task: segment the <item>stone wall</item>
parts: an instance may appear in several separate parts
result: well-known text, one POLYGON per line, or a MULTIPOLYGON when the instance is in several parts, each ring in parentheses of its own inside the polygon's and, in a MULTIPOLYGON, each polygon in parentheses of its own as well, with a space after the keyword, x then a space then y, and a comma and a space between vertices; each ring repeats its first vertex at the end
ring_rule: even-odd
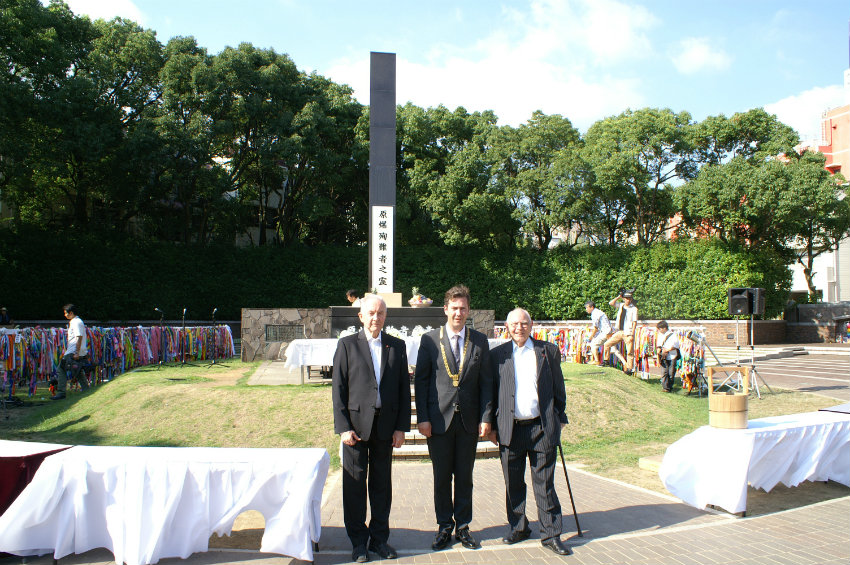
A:
MULTIPOLYGON (((330 308, 318 309, 259 309, 243 308, 241 320, 241 360, 246 362, 258 360, 283 360, 285 350, 291 340, 266 341, 266 326, 299 326, 303 332, 303 337, 308 339, 331 338, 330 308)), ((493 310, 471 310, 470 314, 475 328, 489 337, 493 337, 493 331, 495 315, 493 310)))
POLYGON ((330 326, 329 309, 257 309, 243 308, 241 320, 241 360, 245 361, 282 359, 288 340, 266 342, 266 327, 294 325, 301 327, 304 338, 330 338, 330 326))
POLYGON ((835 341, 835 325, 810 322, 787 322, 786 339, 788 343, 831 343, 835 341))
POLYGON ((803 304, 795 306, 788 319, 786 337, 786 341, 790 343, 802 343, 835 342, 838 325, 835 320, 845 320, 850 314, 850 302, 803 304))
POLYGON ((485 334, 489 338, 493 338, 494 334, 495 312, 494 310, 471 310, 469 316, 473 321, 473 328, 485 334))

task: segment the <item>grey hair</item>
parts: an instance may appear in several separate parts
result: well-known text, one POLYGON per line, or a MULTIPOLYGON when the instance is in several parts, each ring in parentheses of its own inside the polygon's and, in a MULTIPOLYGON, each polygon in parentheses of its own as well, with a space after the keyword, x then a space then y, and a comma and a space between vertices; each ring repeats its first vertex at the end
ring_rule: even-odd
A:
POLYGON ((528 311, 522 308, 517 307, 508 313, 506 320, 506 323, 513 315, 518 314, 516 315, 522 314, 528 321, 530 323, 533 321, 528 311))
POLYGON ((373 294, 367 294, 361 299, 360 310, 364 314, 366 313, 371 302, 380 302, 386 310, 386 303, 383 298, 377 295, 373 294))

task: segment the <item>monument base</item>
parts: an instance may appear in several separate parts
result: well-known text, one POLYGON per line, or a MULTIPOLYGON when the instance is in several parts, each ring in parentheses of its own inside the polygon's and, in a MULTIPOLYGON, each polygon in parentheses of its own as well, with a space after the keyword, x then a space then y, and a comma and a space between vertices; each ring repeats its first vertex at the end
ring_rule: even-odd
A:
MULTIPOLYGON (((416 326, 420 326, 424 329, 429 328, 437 328, 446 323, 446 316, 442 307, 421 307, 417 308, 405 307, 388 307, 385 327, 392 327, 409 335, 416 326)), ((356 331, 362 328, 362 324, 357 316, 358 308, 330 306, 331 337, 337 338, 340 332, 351 328, 356 331)), ((472 327, 472 319, 470 318, 467 323, 472 327)))
POLYGON ((388 307, 401 307, 406 306, 402 302, 402 293, 377 293, 385 302, 388 307))

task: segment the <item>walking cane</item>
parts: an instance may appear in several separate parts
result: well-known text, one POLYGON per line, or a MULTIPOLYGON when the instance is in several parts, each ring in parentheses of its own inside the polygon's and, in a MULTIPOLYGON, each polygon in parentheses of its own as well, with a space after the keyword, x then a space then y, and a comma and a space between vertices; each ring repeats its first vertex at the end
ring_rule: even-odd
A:
MULTIPOLYGON (((577 533, 578 537, 583 537, 583 535, 579 523, 572 493, 569 479, 567 471, 561 443, 558 440, 558 447, 567 485, 574 517, 577 529, 577 533)), ((547 363, 547 367, 551 374, 551 366, 549 366, 549 357, 544 355, 545 362, 547 363)))
POLYGON ((566 466, 562 447, 560 443, 558 443, 558 448, 560 455, 570 498, 573 513, 577 529, 577 533, 578 537, 584 537, 578 521, 577 513, 574 501, 566 466))

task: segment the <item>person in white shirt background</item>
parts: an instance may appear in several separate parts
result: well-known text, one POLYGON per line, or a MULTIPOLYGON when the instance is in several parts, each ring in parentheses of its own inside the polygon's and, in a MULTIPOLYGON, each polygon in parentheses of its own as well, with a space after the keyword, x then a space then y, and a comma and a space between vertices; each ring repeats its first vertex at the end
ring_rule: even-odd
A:
POLYGON ((680 343, 677 334, 673 331, 669 329, 668 324, 664 319, 657 323, 656 345, 660 364, 663 370, 661 382, 664 392, 672 392, 676 368, 676 362, 680 354, 680 343))
POLYGON ((600 348, 610 335, 612 330, 611 324, 606 314, 601 310, 596 307, 594 301, 586 301, 585 307, 588 314, 590 314, 594 332, 590 341, 590 346, 594 364, 601 365, 601 361, 602 353, 600 348))
MULTIPOLYGON (((60 400, 66 398, 67 383, 70 375, 71 380, 78 378, 88 355, 86 328, 83 321, 76 313, 77 307, 70 303, 63 306, 64 317, 69 321, 67 333, 67 343, 66 348, 57 370, 57 383, 55 395, 51 396, 51 400, 60 400)), ((87 390, 89 386, 87 381, 84 377, 78 381, 83 391, 87 390)))

